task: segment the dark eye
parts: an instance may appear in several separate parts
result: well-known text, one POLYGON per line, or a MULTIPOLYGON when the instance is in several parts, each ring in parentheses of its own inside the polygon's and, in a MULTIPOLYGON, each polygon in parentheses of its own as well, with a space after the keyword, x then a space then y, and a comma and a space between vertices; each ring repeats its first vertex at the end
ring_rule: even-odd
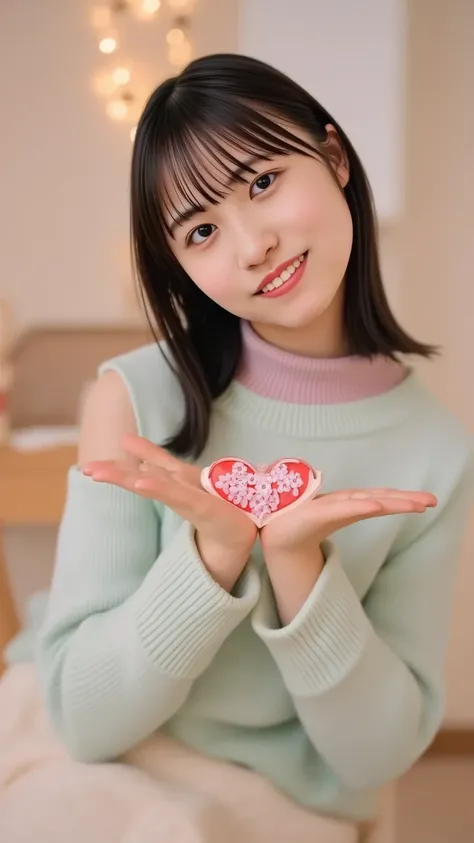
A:
POLYGON ((277 173, 268 173, 262 175, 258 177, 252 185, 251 190, 251 195, 258 195, 268 189, 273 183, 277 177, 277 173))
POLYGON ((193 244, 198 245, 202 243, 211 236, 211 235, 216 228, 216 226, 212 224, 204 224, 199 226, 191 232, 188 238, 188 242, 193 244))

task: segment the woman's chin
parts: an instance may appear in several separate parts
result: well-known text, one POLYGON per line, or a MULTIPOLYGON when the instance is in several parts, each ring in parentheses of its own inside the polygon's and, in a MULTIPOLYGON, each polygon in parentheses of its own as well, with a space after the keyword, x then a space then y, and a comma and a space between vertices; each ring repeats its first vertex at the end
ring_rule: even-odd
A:
POLYGON ((272 323, 288 330, 307 330, 312 327, 316 328, 317 325, 328 309, 330 303, 318 306, 313 303, 313 307, 303 306, 296 306, 296 302, 293 307, 288 307, 278 320, 278 323, 272 323))

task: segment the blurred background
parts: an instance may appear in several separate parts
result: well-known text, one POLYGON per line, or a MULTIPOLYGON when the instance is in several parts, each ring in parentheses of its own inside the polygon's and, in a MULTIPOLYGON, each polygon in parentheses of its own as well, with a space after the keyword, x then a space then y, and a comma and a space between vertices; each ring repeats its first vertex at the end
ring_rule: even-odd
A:
MULTIPOLYGON (((148 331, 136 302, 128 254, 128 180, 134 128, 146 97, 161 80, 177 72, 191 58, 213 52, 241 52, 267 60, 298 80, 336 117, 359 151, 372 183, 379 219, 382 262, 389 296, 400 321, 420 339, 442 345, 443 353, 434 363, 416 364, 432 390, 474 431, 473 340, 474 194, 474 0, 251 0, 14 0, 2 0, 0 7, 0 70, 3 86, 0 143, 0 437, 0 518, 3 555, 20 625, 34 623, 35 601, 48 584, 53 562, 57 513, 64 497, 63 470, 73 447, 81 399, 98 361, 142 342, 148 331)), ((474 526, 470 524, 459 561, 459 575, 448 667, 448 703, 445 729, 437 745, 445 764, 441 790, 449 779, 450 837, 440 836, 441 820, 431 810, 432 833, 425 841, 459 843, 474 836, 474 815, 467 796, 474 783, 474 677, 471 658, 474 651, 474 526)), ((434 785, 426 780, 405 794, 413 808, 432 797, 434 785)))

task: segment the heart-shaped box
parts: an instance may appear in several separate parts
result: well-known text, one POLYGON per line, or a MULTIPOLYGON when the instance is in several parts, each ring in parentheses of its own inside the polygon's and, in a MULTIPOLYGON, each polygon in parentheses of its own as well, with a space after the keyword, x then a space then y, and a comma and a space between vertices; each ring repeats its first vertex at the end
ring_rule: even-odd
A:
POLYGON ((243 511, 260 528, 266 525, 269 521, 293 507, 316 496, 321 487, 322 477, 321 472, 314 470, 308 463, 296 458, 288 458, 280 459, 268 465, 255 466, 246 460, 232 457, 223 457, 201 471, 201 484, 206 491, 220 497, 243 511))

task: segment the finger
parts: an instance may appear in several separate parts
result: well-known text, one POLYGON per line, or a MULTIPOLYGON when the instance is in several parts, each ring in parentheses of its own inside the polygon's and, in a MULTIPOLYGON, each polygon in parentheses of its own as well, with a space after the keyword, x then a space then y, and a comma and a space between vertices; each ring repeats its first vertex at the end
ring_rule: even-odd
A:
POLYGON ((425 509, 417 508, 391 510, 381 507, 376 510, 374 506, 371 510, 364 513, 359 513, 337 520, 332 524, 330 532, 328 530, 328 535, 341 529, 352 525, 364 520, 368 520, 374 518, 399 514, 410 514, 408 513, 419 514, 425 512, 425 509))
MULTIPOLYGON (((425 513, 426 507, 418 503, 402 501, 396 502, 392 499, 357 499, 350 501, 336 501, 328 505, 324 513, 318 511, 318 521, 321 521, 321 535, 323 539, 344 528, 369 519, 398 514, 425 513)), ((313 514, 313 522, 311 526, 314 528, 314 511, 313 514)))
POLYGON ((145 498, 159 501, 165 505, 176 510, 178 514, 182 514, 181 507, 185 504, 189 510, 189 498, 186 494, 185 487, 180 483, 175 481, 170 473, 155 466, 148 466, 145 476, 140 468, 127 471, 119 470, 115 465, 110 465, 96 468, 91 476, 94 481, 100 483, 110 483, 145 498))
POLYGON ((381 498, 375 499, 349 499, 345 501, 339 501, 329 502, 324 513, 319 512, 318 517, 323 517, 325 525, 329 525, 331 532, 362 520, 378 517, 401 514, 422 513, 426 511, 426 505, 420 502, 393 498, 381 498))
POLYGON ((129 459, 131 460, 124 460, 116 461, 112 460, 92 461, 85 464, 81 468, 82 473, 88 476, 98 472, 103 472, 111 469, 115 469, 120 471, 127 472, 136 468, 137 464, 135 460, 129 459))
POLYGON ((88 474, 94 482, 103 483, 107 483, 119 486, 125 488, 133 488, 133 484, 142 476, 136 466, 128 466, 124 467, 111 463, 108 465, 103 464, 91 467, 88 474))
POLYGON ((383 498, 386 499, 392 498, 410 500, 421 503, 428 507, 437 506, 437 498, 433 494, 423 491, 402 490, 389 488, 377 488, 348 489, 330 493, 325 497, 337 500, 362 499, 370 498, 377 499, 383 498))
POLYGON ((174 510, 185 519, 195 524, 218 517, 220 513, 219 504, 227 505, 224 501, 213 497, 199 487, 173 479, 173 475, 156 468, 156 473, 152 473, 148 476, 142 476, 135 480, 133 490, 146 497, 151 497, 162 501, 165 505, 174 510))
POLYGON ((417 500, 409 500, 394 497, 378 498, 367 497, 338 499, 327 496, 326 498, 316 499, 311 506, 307 507, 305 519, 314 524, 315 518, 322 524, 332 527, 338 522, 354 522, 364 518, 415 512, 424 513, 427 507, 425 503, 417 500))
POLYGON ((211 496, 198 487, 183 482, 178 475, 160 467, 142 463, 138 468, 128 463, 121 463, 110 461, 103 461, 92 464, 88 467, 90 475, 95 482, 112 484, 137 494, 144 498, 156 500, 173 509, 186 520, 191 520, 205 516, 211 496))
POLYGON ((174 457, 165 449, 140 436, 128 434, 123 436, 122 440, 122 444, 125 451, 142 462, 149 463, 166 469, 170 471, 181 469, 183 465, 182 461, 174 457))
POLYGON ((408 490, 380 487, 369 487, 365 488, 350 488, 329 493, 325 496, 337 499, 361 498, 372 497, 376 498, 381 497, 396 497, 408 497, 434 503, 436 502, 436 497, 430 493, 418 490, 408 490))
POLYGON ((167 477, 171 475, 163 469, 160 469, 149 464, 138 463, 134 460, 128 461, 97 461, 87 464, 83 469, 83 473, 89 476, 96 482, 109 483, 120 486, 124 488, 134 488, 134 484, 142 478, 144 472, 149 476, 155 476, 159 471, 164 472, 167 477))
POLYGON ((376 499, 381 505, 383 510, 382 514, 401 514, 407 512, 425 512, 428 507, 428 504, 422 500, 418 499, 389 497, 382 497, 382 496, 376 499))
POLYGON ((382 513, 383 507, 382 503, 373 498, 359 499, 352 499, 329 501, 325 502, 324 510, 318 508, 317 513, 318 520, 324 523, 333 523, 344 520, 353 518, 357 520, 369 515, 382 513))
MULTIPOLYGON (((179 475, 184 480, 192 485, 201 488, 200 478, 201 474, 201 469, 197 466, 189 464, 175 457, 165 449, 159 446, 154 444, 142 437, 128 434, 123 437, 122 444, 125 450, 141 462, 143 466, 150 465, 159 467, 179 475)), ((141 469, 146 471, 146 468, 141 469)))
POLYGON ((356 494, 351 498, 352 500, 361 499, 370 499, 382 501, 386 504, 390 501, 395 508, 404 505, 420 507, 424 510, 428 507, 434 507, 438 504, 436 498, 428 493, 396 491, 387 490, 374 495, 356 494))

